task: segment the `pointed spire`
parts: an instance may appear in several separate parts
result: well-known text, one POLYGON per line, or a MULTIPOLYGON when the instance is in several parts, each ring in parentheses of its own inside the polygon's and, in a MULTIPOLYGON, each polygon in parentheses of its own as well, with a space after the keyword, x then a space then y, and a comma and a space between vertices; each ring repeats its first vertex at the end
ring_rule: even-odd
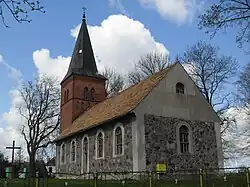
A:
POLYGON ((75 75, 79 75, 96 77, 104 79, 106 79, 106 78, 99 74, 97 68, 92 47, 87 27, 86 21, 85 8, 84 9, 82 23, 80 29, 75 45, 68 71, 62 82, 66 80, 67 78, 73 74, 75 75))

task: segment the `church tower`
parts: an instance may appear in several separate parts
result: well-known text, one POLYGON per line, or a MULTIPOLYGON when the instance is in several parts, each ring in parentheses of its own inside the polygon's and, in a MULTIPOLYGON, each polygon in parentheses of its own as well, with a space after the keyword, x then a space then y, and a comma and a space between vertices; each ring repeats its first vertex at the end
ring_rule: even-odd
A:
POLYGON ((107 93, 106 95, 105 84, 106 78, 98 73, 97 66, 95 60, 93 51, 86 23, 85 15, 84 13, 81 26, 74 49, 69 67, 67 72, 64 78, 61 83, 61 115, 60 132, 62 132, 66 129, 71 126, 72 122, 83 113, 90 107, 106 99, 107 93))

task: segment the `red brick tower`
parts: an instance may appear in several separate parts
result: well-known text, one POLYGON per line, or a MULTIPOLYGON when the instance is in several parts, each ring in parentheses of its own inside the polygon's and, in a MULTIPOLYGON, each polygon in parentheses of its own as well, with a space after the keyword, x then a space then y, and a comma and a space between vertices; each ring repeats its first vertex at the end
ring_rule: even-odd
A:
POLYGON ((106 98, 106 94, 105 85, 106 78, 98 73, 93 51, 89 35, 87 28, 86 20, 84 14, 81 26, 75 46, 69 67, 67 73, 61 83, 61 115, 60 132, 62 132, 66 129, 71 126, 73 121, 83 113, 90 107, 102 101, 106 98))

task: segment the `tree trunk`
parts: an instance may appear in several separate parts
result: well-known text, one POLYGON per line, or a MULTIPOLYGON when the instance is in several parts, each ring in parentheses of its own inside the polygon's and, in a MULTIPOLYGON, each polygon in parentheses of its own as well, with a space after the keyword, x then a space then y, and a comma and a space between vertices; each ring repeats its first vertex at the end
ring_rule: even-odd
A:
POLYGON ((35 154, 36 153, 32 152, 31 153, 29 156, 29 173, 31 177, 36 177, 36 165, 35 158, 35 154))

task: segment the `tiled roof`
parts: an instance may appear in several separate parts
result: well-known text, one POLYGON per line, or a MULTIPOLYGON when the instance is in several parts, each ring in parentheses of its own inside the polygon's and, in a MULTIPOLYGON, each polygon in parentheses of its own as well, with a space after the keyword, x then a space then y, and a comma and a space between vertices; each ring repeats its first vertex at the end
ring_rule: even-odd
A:
POLYGON ((128 88, 117 95, 107 99, 93 106, 86 111, 75 120, 71 126, 71 127, 63 131, 59 139, 69 136, 76 133, 104 123, 108 121, 122 116, 132 111, 151 91, 167 74, 168 72, 175 64, 174 64, 163 70, 152 75, 138 83, 128 88))

